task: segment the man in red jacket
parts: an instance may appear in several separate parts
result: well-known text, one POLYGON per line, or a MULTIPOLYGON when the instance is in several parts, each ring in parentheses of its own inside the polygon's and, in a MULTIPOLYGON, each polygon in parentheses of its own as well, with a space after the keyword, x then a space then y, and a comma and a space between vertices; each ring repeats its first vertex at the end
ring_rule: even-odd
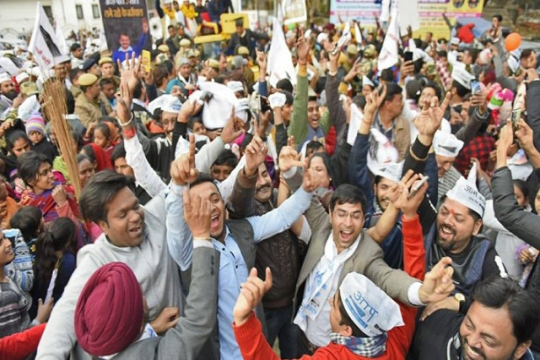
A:
MULTIPOLYGON (((385 359, 405 359, 414 332, 416 309, 397 303, 364 276, 357 273, 350 273, 345 278, 341 286, 331 301, 330 321, 332 329, 330 345, 318 349, 312 357, 305 356, 301 359, 366 359, 370 358, 385 359)), ((267 267, 265 282, 258 278, 256 269, 252 269, 247 282, 242 284, 242 288, 233 312, 234 320, 233 329, 244 360, 279 359, 268 344, 262 333, 261 324, 253 314, 253 310, 272 285, 272 275, 267 267)), ((408 186, 400 182, 400 187, 403 217, 404 269, 408 274, 421 280, 425 271, 425 253, 423 243, 421 226, 416 212, 421 201, 425 195, 427 185, 409 199, 408 186)), ((452 261, 448 258, 444 258, 430 272, 425 275, 424 290, 429 293, 448 294, 454 289, 451 279, 453 271, 451 267, 447 267, 452 261)))
POLYGON ((475 37, 472 31, 472 29, 476 26, 472 23, 470 23, 463 25, 458 31, 458 37, 461 42, 469 44, 473 42, 475 37))

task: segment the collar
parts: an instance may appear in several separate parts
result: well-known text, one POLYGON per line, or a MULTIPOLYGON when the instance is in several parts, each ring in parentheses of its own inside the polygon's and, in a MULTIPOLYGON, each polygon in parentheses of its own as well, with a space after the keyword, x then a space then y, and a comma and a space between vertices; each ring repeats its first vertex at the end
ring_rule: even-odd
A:
POLYGON ((133 104, 136 104, 144 108, 145 109, 147 109, 146 104, 142 101, 138 99, 134 98, 132 101, 133 104))

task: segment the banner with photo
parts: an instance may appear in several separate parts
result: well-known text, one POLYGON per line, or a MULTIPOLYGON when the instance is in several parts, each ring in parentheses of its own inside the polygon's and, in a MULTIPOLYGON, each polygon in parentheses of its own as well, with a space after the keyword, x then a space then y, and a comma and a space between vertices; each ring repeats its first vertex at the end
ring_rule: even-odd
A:
MULTIPOLYGON (((436 38, 444 37, 449 38, 450 30, 443 17, 443 13, 453 26, 457 18, 463 19, 468 17, 472 18, 481 17, 484 2, 479 0, 418 0, 417 6, 418 12, 419 29, 414 32, 414 36, 423 36, 428 32, 432 32, 436 38)), ((330 9, 330 22, 335 24, 345 21, 355 20, 360 21, 362 27, 370 29, 376 26, 375 20, 380 18, 382 7, 382 3, 387 3, 386 1, 376 0, 331 0, 330 9)), ((408 4, 409 0, 398 2, 408 4)), ((391 0, 393 6, 397 1, 391 0)), ((405 10, 411 10, 410 7, 405 10)))
POLYGON ((282 2, 283 24, 286 25, 295 23, 299 23, 307 21, 307 15, 306 0, 283 0, 282 2))
POLYGON ((136 56, 140 56, 143 50, 151 50, 152 46, 152 41, 149 29, 147 5, 145 0, 100 0, 100 4, 105 35, 108 47, 112 52, 114 61, 118 60, 124 61, 126 52, 129 56, 134 52, 136 56))

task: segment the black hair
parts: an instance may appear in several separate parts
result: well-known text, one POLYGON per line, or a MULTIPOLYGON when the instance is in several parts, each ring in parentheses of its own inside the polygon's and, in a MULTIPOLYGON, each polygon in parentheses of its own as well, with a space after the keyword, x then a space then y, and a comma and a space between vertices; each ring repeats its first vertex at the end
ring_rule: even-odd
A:
POLYGON ((311 149, 312 153, 314 153, 319 149, 323 148, 324 150, 324 146, 321 142, 314 140, 310 140, 306 145, 306 153, 310 151, 311 149))
POLYGON ((386 84, 386 95, 383 102, 383 106, 386 102, 392 101, 394 98, 394 96, 399 95, 403 93, 402 87, 397 84, 391 82, 386 84))
POLYGON ((133 92, 133 97, 134 99, 138 99, 141 97, 143 88, 143 84, 141 80, 139 79, 137 79, 137 84, 134 89, 133 92))
POLYGON ((506 308, 508 310, 512 324, 512 331, 519 345, 530 340, 540 321, 540 313, 538 309, 536 296, 531 292, 524 289, 513 279, 496 276, 484 280, 477 285, 472 295, 473 301, 478 302, 485 307, 496 309, 506 308))
POLYGON ((160 66, 162 65, 166 67, 170 75, 173 72, 174 68, 174 63, 170 60, 166 60, 160 64, 160 66))
MULTIPOLYGON (((365 333, 360 330, 360 329, 354 322, 350 317, 345 308, 342 300, 341 299, 341 295, 338 289, 339 307, 339 309, 341 317, 340 325, 345 325, 351 327, 352 331, 352 336, 355 337, 366 337, 365 333)), ((335 307, 338 304, 334 304, 335 307)))
POLYGON ((104 170, 95 174, 85 186, 82 191, 79 203, 79 209, 84 219, 94 222, 103 221, 108 224, 107 218, 109 209, 108 205, 114 198, 118 192, 127 187, 134 190, 134 179, 125 176, 117 173, 111 170, 104 170))
POLYGON ((203 120, 199 117, 191 117, 188 122, 188 128, 192 130, 193 130, 193 128, 196 123, 201 123, 204 127, 203 120))
POLYGON ((523 60, 527 58, 532 54, 534 50, 532 49, 523 49, 520 55, 520 60, 523 60))
POLYGON ((236 156, 231 150, 225 149, 220 152, 220 153, 215 161, 212 165, 212 167, 216 165, 225 165, 230 166, 234 169, 237 165, 238 164, 238 160, 236 156))
POLYGON ((441 51, 437 51, 437 56, 440 58, 447 58, 448 56, 448 55, 447 51, 443 50, 439 50, 441 51))
POLYGON ((21 139, 24 139, 30 145, 31 143, 27 135, 23 131, 19 130, 15 130, 11 132, 6 136, 6 147, 9 152, 12 152, 15 142, 21 139))
POLYGON ((194 181, 190 184, 191 188, 192 188, 198 185, 203 184, 208 182, 213 184, 216 188, 217 190, 217 186, 214 180, 210 175, 206 173, 200 172, 196 180, 194 181))
POLYGON ((94 132, 99 129, 105 137, 107 140, 111 140, 111 133, 110 129, 105 122, 98 122, 95 127, 94 130, 94 132))
POLYGON ((476 63, 476 62, 479 52, 477 49, 471 48, 473 49, 468 49, 466 50, 470 55, 472 59, 472 62, 473 64, 476 63))
POLYGON ((109 78, 101 78, 99 82, 100 87, 103 87, 107 85, 111 85, 116 86, 116 84, 113 79, 109 78))
POLYGON ((115 146, 111 154, 111 161, 114 168, 114 165, 115 161, 121 158, 126 158, 127 155, 124 144, 125 143, 121 142, 115 146))
POLYGON ((313 160, 313 159, 318 157, 321 158, 326 168, 328 175, 330 179, 330 185, 332 185, 332 173, 333 169, 332 169, 330 157, 325 153, 314 153, 309 160, 308 164, 308 168, 310 167, 313 160))
POLYGON ((332 195, 330 202, 330 211, 333 211, 336 205, 339 205, 347 203, 352 204, 360 204, 365 217, 366 206, 367 202, 365 195, 358 187, 348 184, 342 184, 335 189, 332 195))
POLYGON ((167 28, 168 30, 172 28, 172 29, 176 30, 174 25, 169 25, 167 28))
POLYGON ((279 80, 276 84, 276 88, 280 90, 284 90, 287 91, 292 94, 294 90, 293 86, 290 80, 286 78, 279 80))
POLYGON ((499 14, 494 15, 492 18, 497 18, 499 22, 502 22, 503 20, 503 16, 499 14))
POLYGON ((161 86, 165 80, 166 82, 167 80, 170 72, 166 65, 163 63, 159 65, 153 70, 153 72, 154 80, 157 86, 161 86))
POLYGON ((513 185, 518 188, 519 188, 521 192, 522 192, 525 199, 527 199, 529 196, 529 188, 526 182, 520 179, 516 179, 514 180, 513 181, 513 185))
POLYGON ((77 67, 72 69, 71 68, 69 75, 71 83, 72 82, 74 82, 78 74, 80 73, 84 74, 84 71, 77 67))
POLYGON ((15 228, 20 230, 24 239, 27 243, 34 239, 38 237, 38 233, 41 223, 43 215, 40 209, 34 206, 26 206, 21 208, 14 214, 10 220, 10 227, 15 229, 15 228))
POLYGON ((452 87, 455 88, 458 96, 463 98, 464 97, 469 93, 470 93, 470 90, 465 87, 461 84, 455 80, 453 80, 452 83, 452 87))
POLYGON ((29 182, 36 180, 39 174, 39 168, 43 163, 47 163, 52 165, 50 160, 47 156, 42 153, 38 153, 34 151, 29 151, 20 155, 17 159, 17 168, 19 176, 24 182, 27 185, 31 186, 29 182))
POLYGON ((51 222, 47 230, 41 235, 36 243, 36 253, 34 263, 34 269, 39 284, 43 287, 49 284, 54 269, 58 260, 56 253, 58 251, 63 251, 68 249, 74 253, 76 249, 76 235, 77 231, 75 223, 70 219, 66 217, 60 217, 51 222))
POLYGON ((84 145, 81 150, 92 162, 93 164, 96 160, 96 156, 93 149, 91 145, 87 144, 88 145, 84 145))
POLYGON ((366 98, 362 95, 361 94, 359 95, 355 95, 357 96, 353 97, 352 102, 356 105, 362 110, 364 110, 364 108, 367 102, 366 98))
POLYGON ((395 79, 394 73, 393 73, 392 69, 391 70, 390 68, 382 70, 380 77, 382 81, 383 80, 389 83, 392 83, 395 79))
POLYGON ((86 155, 82 154, 77 154, 76 157, 77 164, 79 164, 85 160, 89 161, 91 164, 93 163, 91 159, 86 155))
POLYGON ((442 103, 443 99, 441 98, 443 94, 442 95, 442 90, 436 83, 432 81, 429 81, 422 87, 422 91, 427 88, 432 88, 435 92, 435 94, 441 103, 442 103))

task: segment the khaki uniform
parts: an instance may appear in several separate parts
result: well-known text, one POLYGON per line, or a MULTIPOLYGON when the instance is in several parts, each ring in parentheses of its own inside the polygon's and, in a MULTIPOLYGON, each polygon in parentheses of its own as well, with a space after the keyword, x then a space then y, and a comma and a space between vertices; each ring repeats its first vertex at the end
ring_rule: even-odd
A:
POLYGON ((70 89, 70 91, 75 99, 77 99, 78 98, 81 93, 82 95, 82 91, 79 86, 73 85, 72 85, 70 89))
POLYGON ((102 92, 97 101, 93 101, 89 99, 83 94, 78 97, 75 104, 75 114, 79 117, 83 124, 87 127, 92 123, 96 123, 102 116, 107 116, 113 111, 110 105, 102 92))

